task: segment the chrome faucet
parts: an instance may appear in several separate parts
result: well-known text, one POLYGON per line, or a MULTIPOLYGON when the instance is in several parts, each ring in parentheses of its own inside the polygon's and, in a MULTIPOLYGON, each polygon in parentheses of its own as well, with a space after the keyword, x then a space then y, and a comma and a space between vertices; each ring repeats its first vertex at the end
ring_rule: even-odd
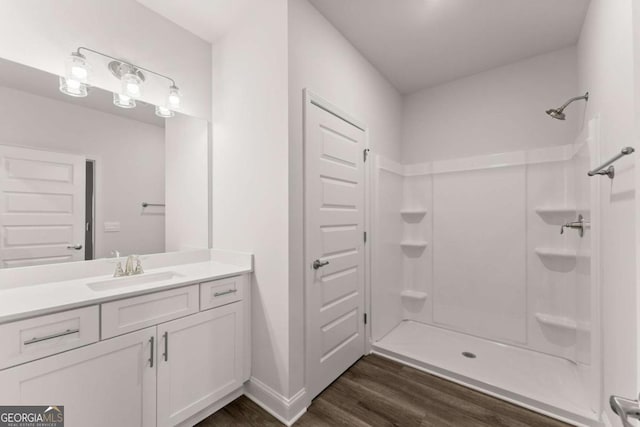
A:
POLYGON ((582 214, 580 214, 577 221, 567 223, 561 226, 561 229, 560 234, 563 234, 565 228, 577 229, 580 237, 584 237, 584 230, 587 225, 588 225, 584 220, 582 214))
POLYGON ((640 405, 638 400, 633 400, 617 396, 612 395, 609 400, 611 408, 620 418, 623 426, 626 427, 633 427, 633 424, 629 421, 629 417, 637 420, 640 419, 640 405))
POLYGON ((124 272, 122 266, 122 264, 120 258, 120 253, 118 250, 114 250, 110 252, 116 259, 116 267, 114 272, 113 277, 119 277, 124 276, 124 272))
POLYGON ((127 259, 124 274, 126 276, 143 274, 144 273, 140 259, 138 255, 130 255, 127 259), (134 262, 137 263, 134 268, 134 262))

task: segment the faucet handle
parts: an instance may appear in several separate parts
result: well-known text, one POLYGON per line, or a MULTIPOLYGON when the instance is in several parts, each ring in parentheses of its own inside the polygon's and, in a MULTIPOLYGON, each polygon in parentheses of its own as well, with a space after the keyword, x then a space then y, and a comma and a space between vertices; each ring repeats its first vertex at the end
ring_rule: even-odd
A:
POLYGON ((118 260, 116 264, 116 267, 113 277, 120 277, 124 276, 124 272, 123 270, 121 261, 118 260))
POLYGON ((135 255, 134 258, 136 262, 136 266, 134 272, 134 274, 143 274, 144 272, 141 262, 141 260, 139 256, 135 255))

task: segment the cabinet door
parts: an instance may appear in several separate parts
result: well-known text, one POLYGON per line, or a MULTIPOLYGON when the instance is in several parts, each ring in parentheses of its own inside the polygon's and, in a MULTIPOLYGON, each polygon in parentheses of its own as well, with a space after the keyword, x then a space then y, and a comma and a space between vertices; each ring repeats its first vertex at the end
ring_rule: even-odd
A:
POLYGON ((159 427, 173 426, 187 419, 215 402, 242 385, 243 359, 243 320, 241 303, 235 303, 163 324, 158 326, 158 390, 157 394, 158 422, 159 427))
POLYGON ((156 362, 154 352, 156 327, 111 339, 5 370, 0 372, 0 403, 22 405, 64 405, 65 426, 70 427, 155 427, 156 362))

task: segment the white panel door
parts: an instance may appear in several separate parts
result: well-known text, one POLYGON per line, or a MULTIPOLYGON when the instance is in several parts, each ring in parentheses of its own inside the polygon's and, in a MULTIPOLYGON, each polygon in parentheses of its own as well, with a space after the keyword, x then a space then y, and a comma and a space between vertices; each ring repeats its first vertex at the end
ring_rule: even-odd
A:
POLYGON ((0 402, 4 405, 53 405, 64 406, 65 427, 155 427, 156 379, 154 344, 156 327, 100 342, 5 370, 0 372, 0 402))
POLYGON ((158 326, 158 362, 157 423, 158 427, 175 426, 242 386, 244 361, 243 352, 243 314, 241 301, 170 322, 158 326))
POLYGON ((365 347, 364 318, 364 291, 365 269, 364 236, 364 162, 365 134, 361 129, 312 104, 308 107, 305 134, 305 241, 308 363, 307 370, 308 390, 313 398, 363 355, 365 347))
POLYGON ((62 262, 84 260, 85 200, 85 168, 86 160, 83 156, 0 145, 0 267, 15 267, 62 262))

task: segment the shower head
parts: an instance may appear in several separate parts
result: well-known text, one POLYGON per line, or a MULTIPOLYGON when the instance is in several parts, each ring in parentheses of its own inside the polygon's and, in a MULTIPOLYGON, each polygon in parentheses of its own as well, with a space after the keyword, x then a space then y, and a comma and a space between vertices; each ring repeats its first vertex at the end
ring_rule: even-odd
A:
POLYGON ((585 95, 577 97, 572 98, 560 107, 546 110, 546 114, 553 118, 560 120, 565 120, 566 116, 564 113, 564 109, 570 104, 575 101, 585 99, 583 100, 588 101, 589 97, 589 93, 586 91, 585 95))
POLYGON ((562 109, 548 109, 550 110, 546 110, 546 113, 551 117, 560 120, 565 120, 566 116, 563 112, 562 109))

